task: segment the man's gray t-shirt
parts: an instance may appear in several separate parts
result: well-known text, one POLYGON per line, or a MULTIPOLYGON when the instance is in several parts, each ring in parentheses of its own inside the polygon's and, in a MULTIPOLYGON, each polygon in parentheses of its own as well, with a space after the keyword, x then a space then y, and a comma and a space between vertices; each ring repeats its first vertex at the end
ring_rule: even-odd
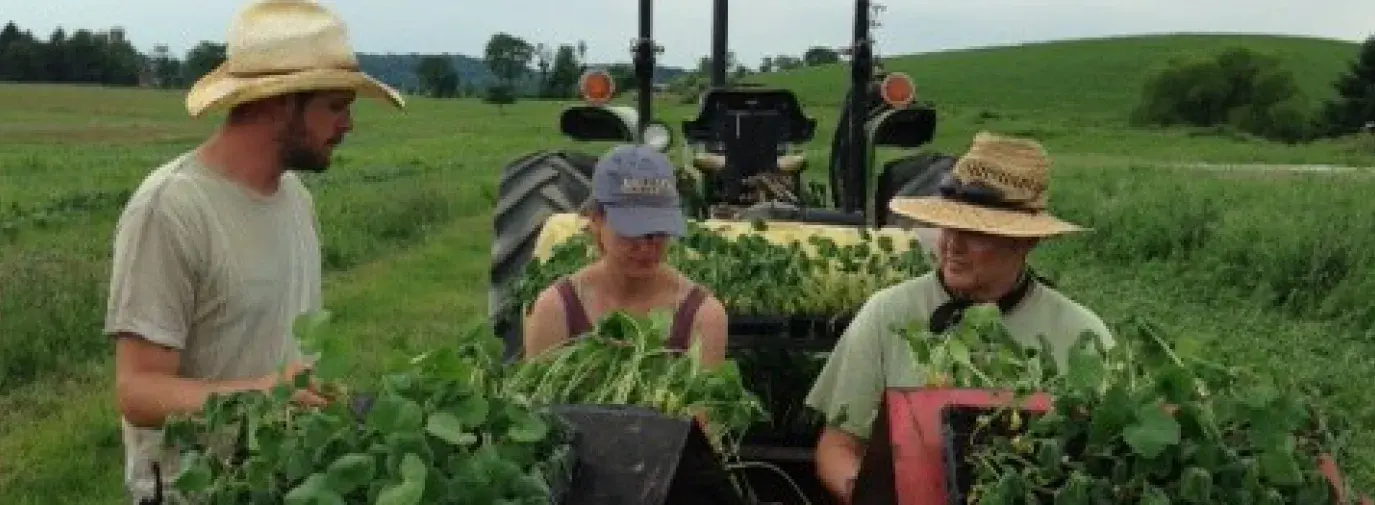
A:
MULTIPOLYGON (((822 413, 827 420, 839 420, 837 427, 861 439, 867 439, 881 403, 884 390, 889 387, 922 387, 924 372, 905 341, 891 329, 925 323, 937 307, 951 299, 933 271, 878 291, 863 305, 832 351, 806 399, 806 405, 822 413)), ((1043 283, 1035 282, 1026 297, 1001 319, 1014 339, 1027 346, 1038 346, 1038 335, 1044 335, 1052 347, 1050 351, 1061 367, 1066 366, 1070 349, 1084 331, 1095 333, 1105 347, 1115 346, 1115 339, 1098 315, 1043 283)))
MULTIPOLYGON (((116 228, 105 334, 135 333, 150 341, 181 352, 180 376, 218 381, 259 378, 302 356, 290 331, 297 315, 320 308, 320 252, 313 201, 304 185, 290 171, 282 176, 279 190, 268 197, 254 192, 198 162, 194 153, 188 153, 153 171, 142 183, 125 207, 116 228)), ((135 498, 150 495, 154 486, 151 464, 158 460, 166 484, 178 471, 176 453, 162 449, 161 430, 136 427, 121 418, 126 455, 125 484, 135 498)))

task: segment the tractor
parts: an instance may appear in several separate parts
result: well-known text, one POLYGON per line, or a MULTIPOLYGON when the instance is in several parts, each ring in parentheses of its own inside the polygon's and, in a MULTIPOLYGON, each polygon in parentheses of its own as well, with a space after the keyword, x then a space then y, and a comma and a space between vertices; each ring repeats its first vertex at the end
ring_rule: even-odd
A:
MULTIPOLYGON (((870 1, 855 1, 854 34, 850 49, 850 84, 832 137, 829 161, 829 206, 810 205, 801 177, 807 166, 806 157, 789 149, 813 139, 817 121, 805 115, 795 94, 787 89, 727 86, 726 71, 728 0, 715 0, 710 86, 701 96, 698 116, 682 124, 682 138, 687 151, 681 172, 690 217, 709 220, 791 222, 817 225, 817 229, 881 228, 910 225, 888 211, 887 202, 896 196, 934 195, 940 177, 954 165, 953 156, 917 152, 887 162, 879 169, 872 193, 868 188, 874 172, 876 146, 916 149, 934 138, 937 117, 932 107, 911 103, 916 93, 911 78, 901 73, 878 73, 872 53, 870 1)), ((571 219, 590 196, 592 171, 598 155, 570 150, 540 150, 520 156, 502 169, 494 218, 489 309, 498 334, 513 348, 518 348, 520 327, 510 307, 510 287, 536 252, 562 240, 567 229, 545 226, 549 222, 571 219)), ((578 86, 585 102, 565 109, 558 122, 561 133, 574 140, 645 143, 667 153, 673 142, 672 130, 665 122, 654 119, 651 109, 657 47, 652 38, 652 1, 640 0, 639 37, 633 48, 637 106, 607 105, 614 91, 611 76, 596 68, 584 74, 578 86)))
MULTIPOLYGON (((787 89, 728 85, 726 78, 728 0, 714 0, 710 84, 700 97, 696 117, 681 123, 683 154, 679 178, 688 216, 709 224, 746 227, 759 220, 768 223, 765 239, 778 240, 809 234, 824 235, 840 243, 857 238, 861 229, 911 238, 906 226, 887 211, 892 197, 930 195, 956 160, 948 155, 909 152, 876 168, 875 148, 881 146, 915 150, 934 139, 936 112, 927 104, 915 103, 916 89, 909 75, 875 71, 869 0, 856 0, 849 63, 849 84, 830 144, 827 197, 815 195, 803 181, 808 159, 795 148, 813 140, 818 122, 805 114, 796 94, 787 89)), ((512 289, 532 258, 544 258, 552 247, 579 231, 580 210, 591 194, 591 179, 597 155, 569 150, 541 150, 517 157, 501 173, 494 219, 489 310, 496 334, 505 341, 508 360, 520 356, 522 308, 513 300, 512 289)), ((603 70, 586 71, 578 85, 583 101, 561 112, 559 131, 572 140, 647 144, 665 153, 674 145, 673 130, 651 113, 657 47, 652 36, 652 0, 639 0, 639 32, 632 51, 636 92, 636 106, 611 105, 615 81, 603 70)), ((820 488, 811 465, 815 432, 787 442, 763 432, 742 450, 742 458, 767 461, 783 468, 814 504, 831 502, 820 488)), ((731 317, 730 353, 747 353, 766 347, 823 353, 831 349, 839 330, 826 341, 801 350, 792 342, 767 338, 731 317)), ((773 373, 768 370, 753 370, 754 375, 773 373)), ((793 492, 776 490, 783 497, 793 492)))

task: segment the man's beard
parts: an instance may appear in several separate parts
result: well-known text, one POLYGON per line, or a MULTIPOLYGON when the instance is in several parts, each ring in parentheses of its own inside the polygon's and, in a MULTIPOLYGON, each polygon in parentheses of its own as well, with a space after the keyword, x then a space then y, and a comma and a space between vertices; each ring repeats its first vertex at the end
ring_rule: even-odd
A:
POLYGON ((331 160, 329 156, 306 145, 303 141, 307 136, 303 125, 297 121, 293 121, 281 138, 282 143, 279 154, 282 163, 288 170, 305 171, 320 173, 325 171, 331 166, 331 160))

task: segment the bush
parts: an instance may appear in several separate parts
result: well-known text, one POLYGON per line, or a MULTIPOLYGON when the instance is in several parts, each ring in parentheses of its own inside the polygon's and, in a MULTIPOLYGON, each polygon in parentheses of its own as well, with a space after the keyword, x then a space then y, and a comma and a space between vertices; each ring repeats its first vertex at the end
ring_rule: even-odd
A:
POLYGON ((1151 125, 1168 126, 1184 125, 1204 127, 1226 125, 1267 139, 1294 142, 1310 139, 1314 130, 1308 100, 1300 90, 1292 72, 1282 67, 1277 58, 1242 48, 1227 49, 1211 57, 1183 56, 1174 58, 1147 80, 1139 103, 1131 115, 1131 124, 1139 126, 1151 125))
POLYGON ((491 104, 497 105, 500 110, 503 106, 513 104, 517 102, 515 89, 512 85, 498 83, 490 85, 484 98, 484 102, 491 104))

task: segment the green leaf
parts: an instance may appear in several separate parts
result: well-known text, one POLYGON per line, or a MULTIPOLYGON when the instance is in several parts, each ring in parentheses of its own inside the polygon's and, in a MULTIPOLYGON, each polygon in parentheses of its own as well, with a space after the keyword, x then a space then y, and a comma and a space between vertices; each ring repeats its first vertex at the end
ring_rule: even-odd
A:
POLYGON ((1181 477, 1179 494, 1186 502, 1196 504, 1205 504, 1210 503, 1213 484, 1211 473, 1199 467, 1190 467, 1185 469, 1181 477))
POLYGON ((1144 489, 1142 494, 1137 504, 1140 505, 1170 505, 1171 501, 1164 491, 1152 485, 1147 484, 1144 489))
POLYGON ((299 315, 294 319, 292 329, 294 337, 308 350, 317 349, 324 335, 324 329, 332 318, 332 313, 326 309, 299 315))
POLYGON ((1131 400, 1123 385, 1115 384, 1108 389, 1101 402, 1091 413, 1092 417, 1090 421, 1088 443, 1094 445, 1103 445, 1109 443, 1125 429, 1131 421, 1133 416, 1131 400))
POLYGON ((366 485, 374 476, 376 472, 376 460, 371 456, 360 453, 348 453, 335 460, 326 470, 328 488, 340 494, 347 494, 366 485))
POLYGON ((1070 477, 1066 485, 1058 490, 1055 496, 1054 505, 1090 505, 1089 491, 1092 483, 1091 478, 1076 470, 1070 477))
POLYGON ((455 416, 446 412, 439 412, 431 415, 425 427, 426 432, 453 445, 460 446, 469 446, 477 441, 476 436, 470 433, 465 433, 463 423, 455 416))
POLYGON ((405 398, 387 395, 379 397, 369 413, 367 419, 367 424, 381 432, 388 433, 399 431, 418 430, 423 426, 424 421, 422 408, 415 402, 405 398))
POLYGON ((1091 339, 1083 338, 1071 350, 1067 359, 1069 369, 1066 374, 1067 385, 1077 391, 1084 393, 1094 393, 1099 390, 1107 374, 1107 370, 1103 357, 1098 353, 1091 339))
POLYGON ((534 443, 543 440, 549 429, 546 423, 534 414, 528 411, 511 409, 512 424, 506 435, 513 441, 524 443, 534 443))
POLYGON ((947 351, 950 357, 955 362, 967 366, 972 365, 969 347, 961 341, 957 339, 952 339, 946 342, 947 351))
POLYGON ((473 428, 481 427, 486 423, 489 415, 490 409, 489 401, 481 395, 470 395, 463 399, 453 410, 456 417, 463 426, 473 428))
POLYGON ((1274 484, 1285 486, 1295 486, 1301 484, 1303 479, 1302 472, 1292 451, 1285 451, 1274 449, 1263 451, 1259 458, 1260 469, 1265 479, 1274 484))
POLYGON ((401 474, 404 480, 409 481, 413 481, 424 482, 428 471, 427 467, 421 458, 417 455, 413 453, 408 453, 403 457, 400 468, 401 474))
POLYGON ((1148 404, 1141 407, 1137 413, 1137 422, 1126 428, 1123 433, 1124 440, 1139 455, 1149 459, 1155 458, 1169 447, 1179 443, 1181 435, 1179 423, 1157 404, 1148 404))
POLYGON ((412 481, 408 480, 401 483, 389 485, 383 488, 376 501, 376 505, 419 505, 424 494, 425 485, 423 481, 412 481))
POLYGON ((285 505, 309 505, 314 504, 322 500, 323 493, 327 490, 325 486, 326 476, 321 473, 313 473, 301 483, 289 491, 284 498, 285 505))
POLYGON ((400 473, 402 477, 402 482, 384 487, 376 501, 376 505, 418 505, 424 495, 426 481, 428 474, 428 469, 424 462, 415 453, 407 453, 402 459, 400 466, 400 473))
POLYGON ((183 466, 173 482, 173 486, 178 490, 187 493, 195 493, 206 489, 214 480, 207 456, 198 451, 188 451, 183 459, 183 466))

